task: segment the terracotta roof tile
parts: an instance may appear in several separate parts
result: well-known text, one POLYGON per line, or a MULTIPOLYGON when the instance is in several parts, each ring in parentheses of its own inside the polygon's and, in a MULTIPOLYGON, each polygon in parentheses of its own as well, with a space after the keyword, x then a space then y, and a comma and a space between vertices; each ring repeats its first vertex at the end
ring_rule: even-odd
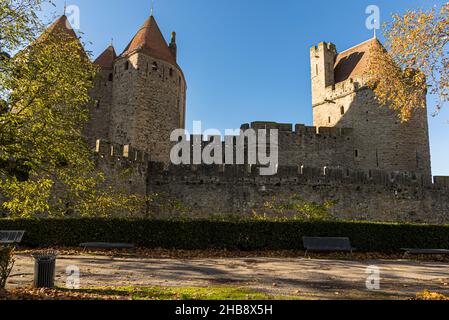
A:
POLYGON ((112 69, 114 60, 118 57, 117 56, 114 48, 111 44, 103 53, 99 55, 97 59, 93 63, 103 69, 112 69))
POLYGON ((163 60, 176 65, 176 61, 169 49, 169 48, 158 26, 156 21, 153 16, 150 16, 143 25, 134 37, 121 55, 121 56, 125 56, 137 50, 141 50, 146 53, 155 58, 163 60))
POLYGON ((335 81, 336 83, 341 82, 354 77, 362 75, 366 72, 369 66, 369 61, 373 46, 376 45, 382 45, 378 39, 373 38, 360 44, 337 55, 334 69, 335 81))

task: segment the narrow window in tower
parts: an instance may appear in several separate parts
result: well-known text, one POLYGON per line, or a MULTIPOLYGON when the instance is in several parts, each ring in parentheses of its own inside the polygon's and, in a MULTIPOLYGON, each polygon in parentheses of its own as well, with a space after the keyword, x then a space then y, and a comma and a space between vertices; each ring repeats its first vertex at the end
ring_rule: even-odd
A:
POLYGON ((341 106, 340 111, 342 116, 343 115, 345 114, 345 110, 344 106, 341 106))
POLYGON ((376 160, 377 166, 379 169, 379 156, 378 149, 376 149, 376 160))
POLYGON ((318 68, 318 64, 316 64, 316 75, 318 76, 319 73, 318 68))
POLYGON ((355 158, 358 158, 359 156, 359 150, 357 149, 356 148, 354 154, 355 152, 355 158))
POLYGON ((126 61, 125 66, 125 70, 128 70, 129 68, 129 61, 126 61))
POLYGON ((157 62, 153 62, 152 66, 152 70, 155 71, 159 70, 158 69, 158 65, 157 62))
POLYGON ((169 73, 170 77, 173 77, 173 70, 174 69, 170 68, 169 73))
POLYGON ((100 100, 97 100, 96 103, 96 108, 99 109, 100 107, 100 100))
POLYGON ((108 79, 110 82, 113 81, 113 75, 114 74, 110 73, 108 79))
POLYGON ((330 125, 331 121, 331 117, 328 117, 328 122, 330 125))
POLYGON ((417 149, 416 152, 416 166, 418 170, 420 166, 419 165, 419 154, 417 149))

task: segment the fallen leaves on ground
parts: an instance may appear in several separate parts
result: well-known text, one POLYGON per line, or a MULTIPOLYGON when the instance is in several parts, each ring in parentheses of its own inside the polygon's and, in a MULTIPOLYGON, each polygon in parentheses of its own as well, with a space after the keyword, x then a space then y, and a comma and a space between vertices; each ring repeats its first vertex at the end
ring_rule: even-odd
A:
POLYGON ((431 292, 427 290, 426 290, 421 293, 417 294, 415 301, 416 300, 448 300, 449 302, 449 297, 438 293, 431 292))
MULTIPOLYGON (((244 251, 222 250, 176 250, 139 248, 133 249, 110 249, 106 250, 96 249, 86 250, 79 248, 57 248, 48 248, 48 250, 57 250, 61 255, 68 256, 97 255, 115 257, 131 257, 157 259, 192 259, 215 258, 305 258, 305 252, 296 250, 278 250, 244 251)), ((345 253, 309 253, 311 259, 325 259, 366 261, 373 260, 398 260, 402 259, 411 260, 449 262, 449 256, 433 255, 428 255, 404 256, 403 254, 371 253, 358 252, 353 254, 345 253)), ((37 250, 23 249, 17 253, 24 254, 31 254, 37 250)))
POLYGON ((112 295, 102 295, 98 294, 81 292, 77 291, 70 291, 54 289, 40 289, 29 287, 22 287, 24 288, 19 288, 4 290, 0 290, 0 300, 127 300, 131 299, 131 297, 112 295))

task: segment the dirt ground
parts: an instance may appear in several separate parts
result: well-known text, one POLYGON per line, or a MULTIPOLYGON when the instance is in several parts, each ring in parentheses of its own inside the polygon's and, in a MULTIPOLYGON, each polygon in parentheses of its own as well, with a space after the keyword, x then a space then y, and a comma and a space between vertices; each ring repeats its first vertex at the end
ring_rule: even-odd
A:
MULTIPOLYGON (((202 287, 224 285, 251 288, 274 295, 294 296, 306 299, 407 299, 415 297, 417 293, 426 289, 444 294, 449 295, 449 262, 440 262, 396 260, 351 261, 347 260, 292 258, 206 258, 184 259, 164 259, 125 257, 116 257, 84 255, 66 256, 62 255, 57 260, 56 282, 58 286, 64 287, 66 283, 66 267, 71 266, 79 267, 81 288, 105 286, 155 286, 202 287), (380 271, 380 290, 369 290, 365 287, 368 275, 366 271, 368 266, 377 266, 380 271)), ((16 258, 16 264, 8 283, 8 287, 27 286, 32 285, 34 269, 34 259, 27 254, 19 254, 16 258)))

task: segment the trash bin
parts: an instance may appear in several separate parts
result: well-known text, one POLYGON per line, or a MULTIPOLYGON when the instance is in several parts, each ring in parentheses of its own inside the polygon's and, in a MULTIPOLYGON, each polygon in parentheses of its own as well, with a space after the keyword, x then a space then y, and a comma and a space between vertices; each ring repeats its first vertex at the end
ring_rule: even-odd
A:
POLYGON ((58 252, 47 252, 43 253, 36 253, 31 255, 35 259, 34 280, 34 288, 53 288, 54 286, 56 257, 58 256, 58 252))

